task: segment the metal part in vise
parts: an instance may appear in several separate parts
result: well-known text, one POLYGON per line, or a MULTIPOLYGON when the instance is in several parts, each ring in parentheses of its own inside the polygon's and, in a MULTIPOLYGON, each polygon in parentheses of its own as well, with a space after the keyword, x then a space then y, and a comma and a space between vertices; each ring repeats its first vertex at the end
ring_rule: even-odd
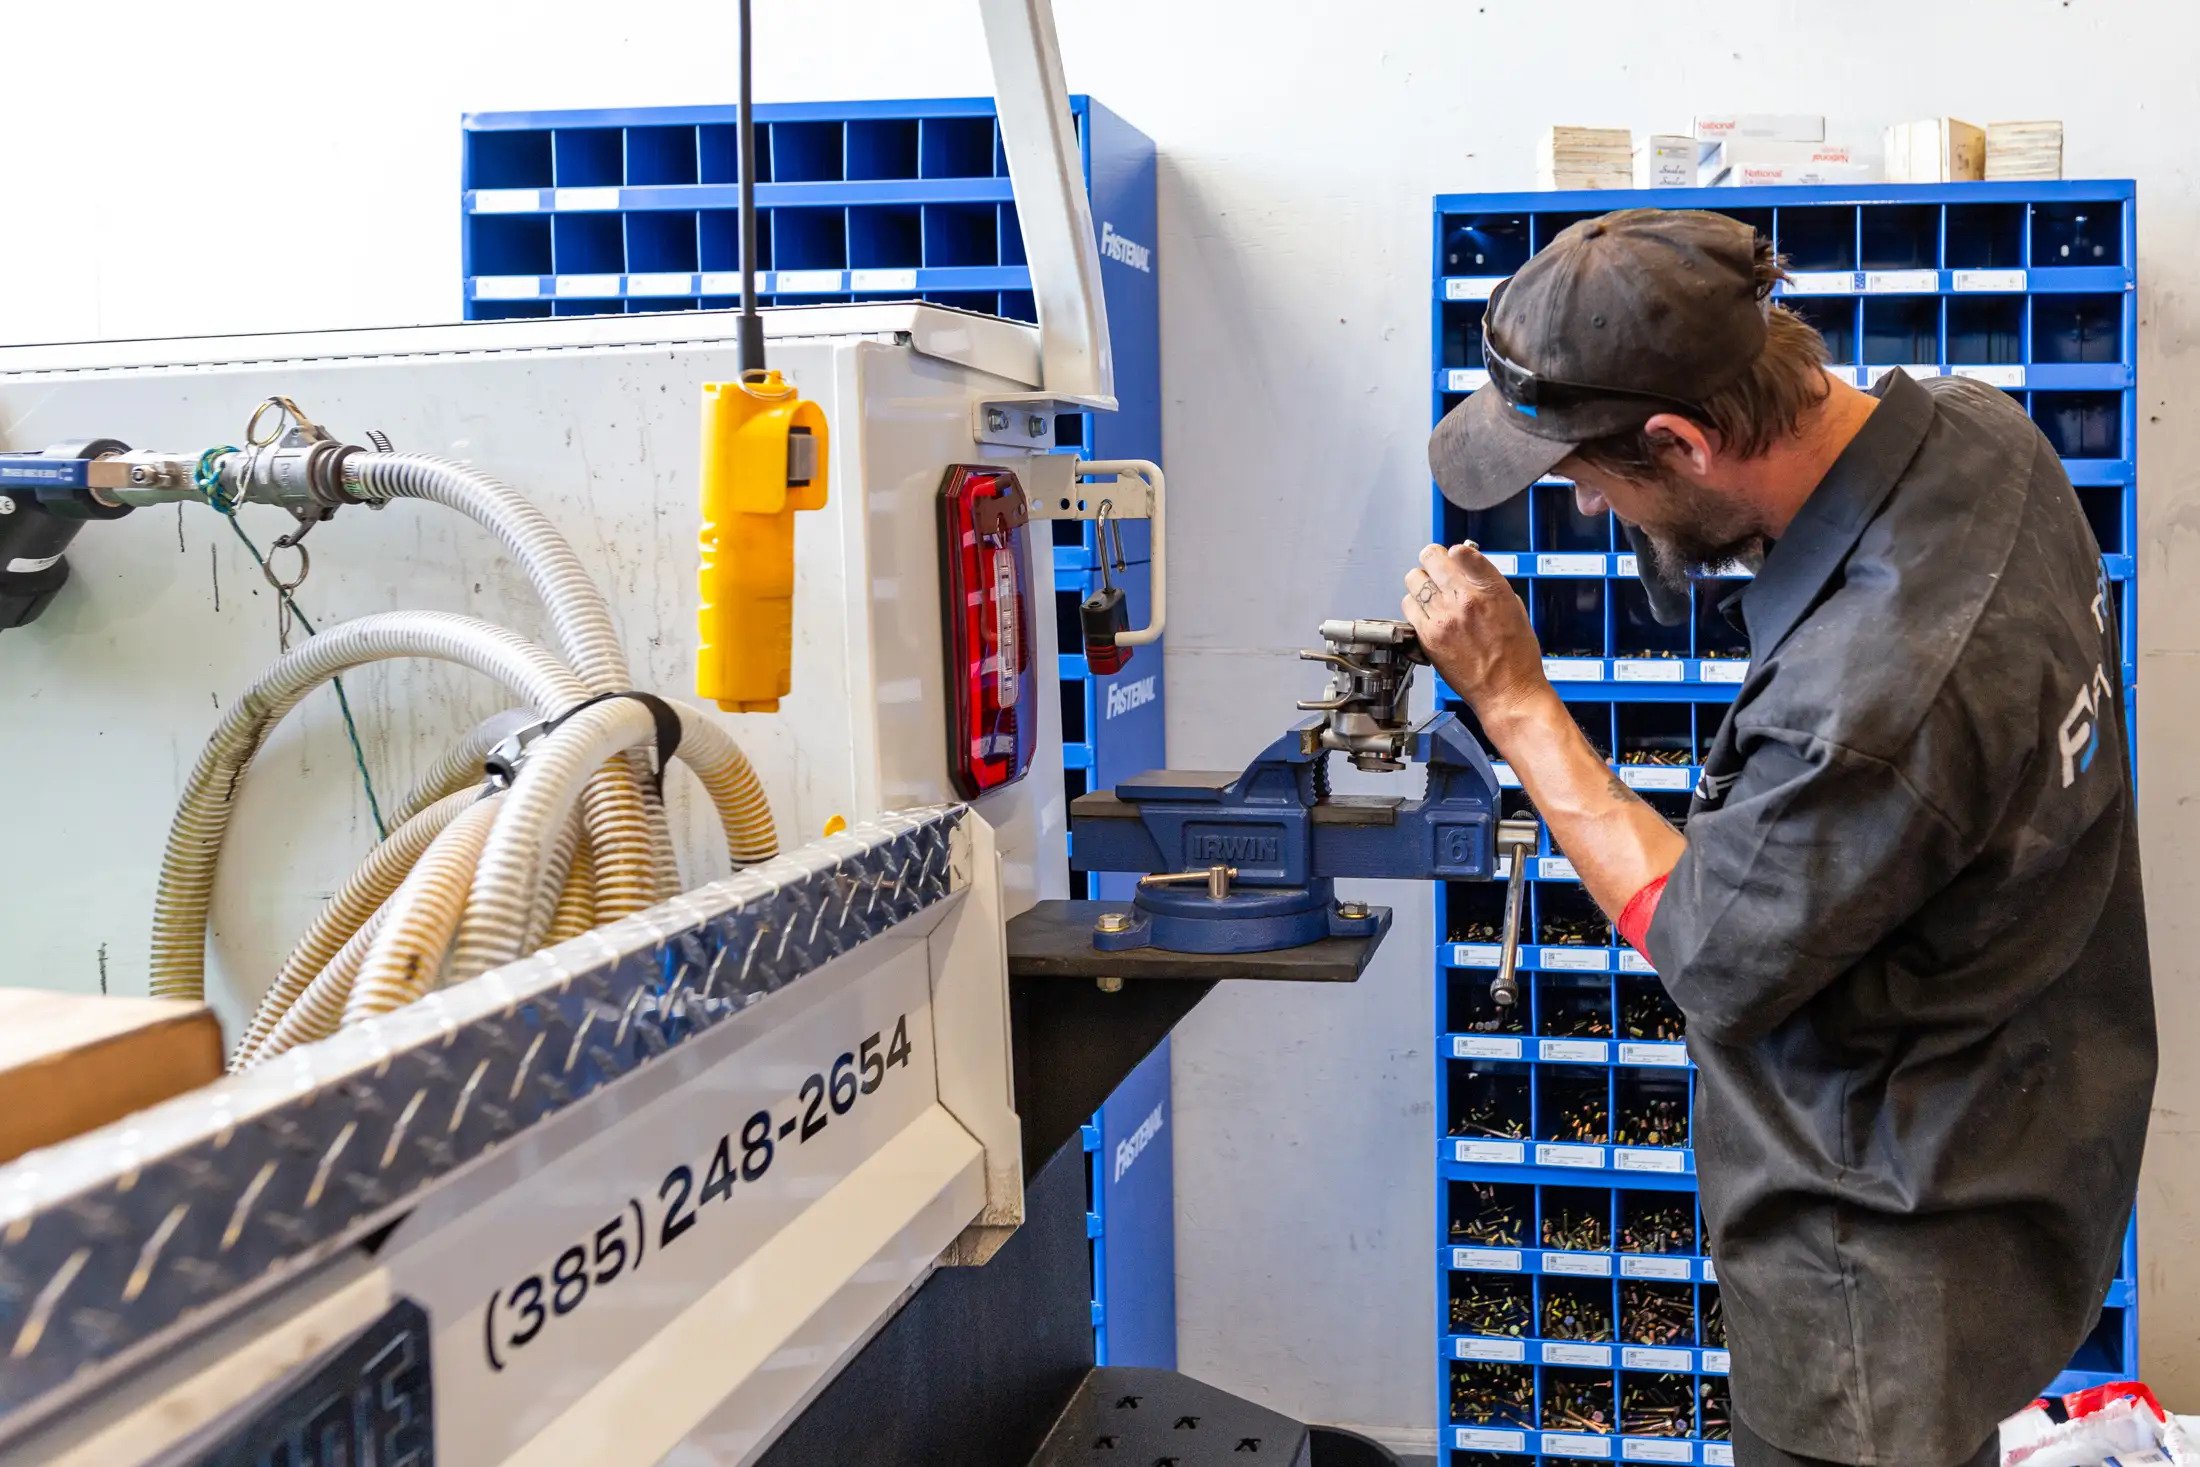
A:
POLYGON ((1407 709, 1415 666, 1428 663, 1412 624, 1402 621, 1357 619, 1323 621, 1318 629, 1327 649, 1300 652, 1301 659, 1324 663, 1332 670, 1329 684, 1320 698, 1299 701, 1299 710, 1324 712, 1326 720, 1313 732, 1319 749, 1346 754, 1362 771, 1393 771, 1403 768, 1412 734, 1407 709))

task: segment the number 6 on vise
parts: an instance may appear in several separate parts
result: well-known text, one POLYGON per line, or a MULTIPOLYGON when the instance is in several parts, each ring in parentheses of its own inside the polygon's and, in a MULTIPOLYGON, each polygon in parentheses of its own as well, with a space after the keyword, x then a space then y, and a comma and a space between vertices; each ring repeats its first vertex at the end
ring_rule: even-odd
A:
POLYGON ((774 712, 790 688, 795 511, 820 509, 826 504, 828 431, 824 413, 775 370, 747 373, 742 381, 703 384, 702 406, 699 640, 696 674, 697 695, 730 712, 774 712))

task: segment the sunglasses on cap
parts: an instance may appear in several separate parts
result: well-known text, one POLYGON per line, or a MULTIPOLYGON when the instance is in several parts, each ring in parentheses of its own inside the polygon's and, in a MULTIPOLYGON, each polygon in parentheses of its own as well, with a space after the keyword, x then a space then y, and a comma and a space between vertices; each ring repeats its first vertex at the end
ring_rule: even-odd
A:
POLYGON ((1702 407, 1696 402, 1655 392, 1565 380, 1541 374, 1504 356, 1487 324, 1495 315, 1510 281, 1509 277, 1492 291, 1484 315, 1485 326, 1482 335, 1482 359, 1490 380, 1509 404, 1532 417, 1543 407, 1560 408, 1587 400, 1616 397, 1661 403, 1682 409, 1695 416, 1702 416, 1702 407))

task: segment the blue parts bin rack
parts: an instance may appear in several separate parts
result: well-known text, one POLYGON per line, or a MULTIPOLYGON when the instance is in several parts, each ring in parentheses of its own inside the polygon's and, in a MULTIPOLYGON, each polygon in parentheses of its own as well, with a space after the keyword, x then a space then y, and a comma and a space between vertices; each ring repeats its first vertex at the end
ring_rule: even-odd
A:
MULTIPOLYGON (((1486 1030, 1503 888, 1482 882, 1441 887, 1437 906, 1438 1383, 1445 1467, 1510 1467, 1527 1459, 1730 1464, 1724 1382, 1728 1363, 1713 1260, 1707 1256, 1685 1127, 1694 1081, 1675 1011, 1648 964, 1619 941, 1549 840, 1531 865, 1530 931, 1522 950, 1523 1000, 1503 1029, 1486 1030)), ((2008 391, 2061 454, 2098 540, 2118 608, 2127 706, 2135 695, 2135 187, 2128 181, 1448 195, 1434 200, 1431 407, 1437 417, 1483 383, 1480 327, 1490 290, 1569 223, 1626 206, 1709 208, 1745 220, 1772 238, 1794 274, 1779 296, 1825 334, 1836 370, 1867 386, 1888 370, 1975 377, 2008 391)), ((1551 480, 1497 510, 1466 514, 1432 491, 1434 539, 1477 541, 1527 603, 1555 686, 1622 779, 1676 819, 1684 818, 1700 762, 1746 666, 1747 642, 1715 609, 1728 583, 1699 585, 1687 625, 1658 626, 1609 516, 1579 516, 1570 485, 1551 480)), ((2137 1369, 2135 1234, 2127 1234, 2123 1264, 2096 1327, 2053 1390, 2125 1378, 2137 1369)), ((1510 815, 1526 808, 1510 769, 1498 765, 1510 815)))
MULTIPOLYGON (((464 316, 473 320, 732 308, 738 305, 737 109, 729 105, 469 114, 463 119, 462 250, 464 316)), ((1035 321, 1030 275, 991 98, 764 104, 755 109, 761 305, 910 300, 1035 321)), ((1091 459, 1162 459, 1155 153, 1152 141, 1090 97, 1070 98, 1090 199, 1114 360, 1119 410, 1058 417, 1058 448, 1091 459)), ((1163 646, 1141 647, 1116 675, 1092 676, 1081 653, 1076 605, 1098 585, 1092 524, 1057 520, 1053 550, 1065 774, 1069 798, 1165 765, 1163 646)), ((1173 1238, 1167 1168, 1141 1159, 1139 1176, 1162 1200, 1135 1204, 1095 1236, 1096 1312, 1105 1307, 1114 1364, 1168 1366, 1174 1359, 1173 1238)), ((1127 610, 1133 626, 1149 617, 1151 578, 1147 522, 1123 521, 1127 610)), ((1143 1093, 1103 1107, 1094 1130, 1135 1129, 1153 1109, 1143 1093)), ((1076 874, 1071 896, 1127 897, 1135 876, 1076 874)), ((1167 1092, 1165 1047, 1157 1071, 1167 1092)), ((1095 1194, 1104 1211, 1116 1189, 1095 1194)))

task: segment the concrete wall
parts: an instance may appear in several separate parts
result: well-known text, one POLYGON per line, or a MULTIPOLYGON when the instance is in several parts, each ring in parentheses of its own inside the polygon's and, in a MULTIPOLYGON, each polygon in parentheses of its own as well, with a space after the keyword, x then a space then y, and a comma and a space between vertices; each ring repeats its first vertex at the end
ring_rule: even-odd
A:
MULTIPOLYGON (((1291 656, 1321 614, 1385 614, 1426 528, 1428 198, 1434 191, 1530 187, 1539 130, 1553 121, 1669 128, 1703 109, 1826 110, 1841 135, 1868 139, 1882 121, 1946 111, 1970 118, 2064 117, 2070 173, 2139 178, 2142 297, 2142 757, 2161 1010, 2173 1057, 2199 1021, 2200 874, 2187 809, 2200 793, 2186 732, 2200 715, 2200 512, 2190 394, 2200 212, 2192 180, 2200 13, 2185 4, 2055 0, 1637 5, 1626 0, 1395 0, 1391 3, 1056 0, 1071 84, 1100 96, 1159 142, 1168 456, 1175 496, 1170 738, 1177 763, 1231 766, 1258 748, 1311 680, 1291 656)), ((195 7, 35 7, 10 19, 10 51, 40 58, 0 87, 0 198, 0 338, 21 340, 438 320, 457 311, 457 114, 467 108, 718 102, 731 98, 731 5, 454 5, 395 0, 368 13, 305 8, 279 18, 223 0, 195 7)), ((1184 1367, 1286 1410, 1426 1440, 1433 1420, 1428 903, 1401 891, 1407 914, 1376 971, 1353 992, 1220 992, 1189 1022, 1177 1048, 1180 1313, 1184 1367)), ((960 94, 988 88, 974 10, 959 0, 810 0, 759 8, 762 99, 960 94)), ((2170 1060, 2144 1200, 2147 1373, 2187 1410, 2200 1406, 2200 1070, 2170 1060)))

